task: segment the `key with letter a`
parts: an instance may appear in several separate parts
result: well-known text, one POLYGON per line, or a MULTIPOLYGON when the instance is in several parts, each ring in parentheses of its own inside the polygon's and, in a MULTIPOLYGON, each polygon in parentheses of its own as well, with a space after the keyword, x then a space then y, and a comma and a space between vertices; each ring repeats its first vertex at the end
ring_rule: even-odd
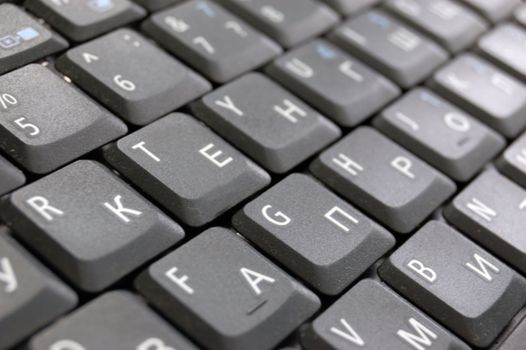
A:
POLYGON ((169 115, 121 139, 105 150, 105 157, 116 169, 187 224, 194 226, 200 226, 214 219, 222 213, 267 185, 270 181, 270 176, 262 169, 198 121, 187 115, 178 113, 169 115))
POLYGON ((136 281, 136 288, 163 314, 207 348, 225 350, 268 349, 272 348, 314 313, 320 307, 320 301, 315 295, 290 277, 269 261, 233 232, 224 228, 215 227, 207 230, 152 265, 136 281))
POLYGON ((73 308, 77 302, 77 297, 73 291, 59 280, 10 237, 4 226, 0 231, 0 349, 8 349, 42 327, 73 308))
POLYGON ((353 203, 362 208, 369 214, 399 233, 408 233, 418 225, 455 191, 456 186, 452 181, 407 151, 372 128, 366 127, 360 127, 352 132, 325 151, 311 164, 310 169, 315 176, 353 203))
POLYGON ((49 69, 40 65, 32 64, 11 72, 0 77, 0 147, 27 170, 40 174, 49 172, 110 141, 126 133, 127 129, 124 123, 94 102, 72 85, 67 83, 49 69))
POLYGON ((80 160, 14 192, 2 200, 2 219, 15 230, 20 237, 37 251, 80 288, 87 291, 98 291, 104 289, 148 260, 171 246, 183 237, 183 232, 179 226, 118 178, 108 169, 93 161, 80 160))
POLYGON ((366 279, 361 281, 347 292, 319 316, 302 333, 302 344, 309 350, 353 350, 368 349, 403 350, 470 350, 468 346, 437 323, 402 298, 382 283, 371 279, 366 279))
POLYGON ((333 295, 337 294, 358 277, 395 244, 394 237, 384 229, 328 190, 315 180, 308 176, 300 174, 292 174, 245 206, 233 219, 233 225, 241 233, 321 292, 333 295))
POLYGON ((526 302, 526 280, 514 271, 453 229, 442 222, 431 221, 410 238, 383 263, 379 270, 380 276, 404 296, 470 343, 478 347, 488 346, 526 302))
POLYGON ((94 40, 70 50, 57 61, 57 68, 121 117, 131 123, 141 125, 146 124, 172 111, 198 97, 211 89, 210 84, 203 78, 170 56, 141 35, 130 29, 120 29, 100 38, 94 40))
POLYGON ((474 180, 459 194, 454 199, 444 210, 444 215, 449 222, 477 242, 488 249, 526 275, 526 190, 492 169, 490 169, 480 175, 474 180))
POLYGON ((198 350, 196 347, 164 320, 153 312, 140 297, 126 291, 111 291, 96 298, 54 324, 41 331, 29 341, 27 350, 131 350, 198 350))

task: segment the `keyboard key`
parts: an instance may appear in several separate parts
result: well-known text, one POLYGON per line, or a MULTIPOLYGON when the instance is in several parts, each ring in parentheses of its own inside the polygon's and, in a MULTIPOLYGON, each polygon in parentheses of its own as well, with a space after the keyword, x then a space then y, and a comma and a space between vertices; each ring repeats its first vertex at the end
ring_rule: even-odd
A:
POLYGON ((276 80, 302 98, 310 103, 339 124, 348 127, 355 126, 377 111, 386 104, 400 94, 400 89, 394 84, 330 43, 324 40, 317 40, 288 52, 276 60, 266 68, 266 72, 276 80))
POLYGON ((516 75, 526 82, 526 44, 526 29, 511 23, 501 25, 480 39, 478 43, 478 49, 490 60, 504 69, 509 71, 511 75, 516 75))
POLYGON ((474 175, 505 146, 505 140, 497 133, 483 124, 425 88, 418 88, 413 90, 381 112, 380 116, 375 119, 375 124, 379 129, 397 142, 453 179, 459 181, 467 181, 474 175))
POLYGON ((154 12, 171 5, 174 5, 183 1, 184 0, 133 0, 137 3, 144 8, 151 12, 154 12))
POLYGON ((360 127, 349 134, 324 152, 311 164, 310 169, 315 176, 353 203, 398 233, 408 233, 418 225, 455 191, 456 187, 452 181, 407 151, 372 128, 366 127, 360 127))
POLYGON ((355 18, 350 19, 333 31, 328 37, 358 58, 367 63, 403 87, 407 88, 419 83, 423 80, 448 58, 447 52, 436 44, 380 10, 372 10, 355 18))
POLYGON ((341 133, 338 127, 289 92, 259 73, 250 73, 218 89, 203 98, 192 106, 193 113, 220 134, 269 170, 280 173, 288 171, 339 137, 341 133))
POLYGON ((48 69, 40 65, 32 64, 11 72, 0 77, 0 126, 0 147, 27 170, 41 174, 49 172, 102 145, 126 133, 127 128, 121 121, 48 69))
POLYGON ((253 242, 319 291, 325 294, 336 295, 357 278, 394 245, 395 241, 391 234, 308 176, 300 174, 292 174, 248 204, 233 217, 233 225, 242 234, 253 242))
POLYGON ((462 0, 467 4, 471 6, 489 20, 495 23, 500 21, 511 16, 513 10, 522 2, 519 0, 498 0, 500 1, 492 0, 462 0))
POLYGON ((452 53, 458 52, 472 45, 473 43, 487 28, 486 22, 469 9, 462 6, 450 0, 387 0, 386 7, 404 20, 429 36, 452 53))
POLYGON ((0 74, 4 73, 65 49, 68 47, 68 42, 42 25, 35 19, 26 13, 20 8, 11 4, 0 4, 0 17, 2 20, 0 23, 0 74))
POLYGON ((506 149, 497 162, 500 171, 518 184, 526 188, 526 132, 521 137, 516 140, 513 144, 506 149))
POLYGON ((160 49, 138 33, 129 29, 120 29, 105 36, 70 50, 58 60, 57 65, 58 69, 124 119, 133 124, 144 125, 172 111, 198 97, 211 89, 211 84, 160 49))
POLYGON ((96 298, 38 334, 30 340, 27 350, 82 350, 86 349, 137 350, 198 350, 188 340, 165 321, 149 309, 144 301, 137 296, 125 291, 111 291, 96 298))
POLYGON ((338 15, 331 9, 327 6, 313 0, 302 0, 301 2, 277 0, 253 0, 249 1, 241 0, 219 0, 221 4, 248 21, 258 29, 285 47, 290 47, 310 38, 321 34, 338 22, 338 15))
POLYGON ((140 292, 169 319, 179 326, 207 348, 222 350, 270 349, 295 329, 319 308, 321 302, 314 294, 288 276, 232 232, 223 228, 211 228, 155 263, 137 279, 136 286, 140 292))
POLYGON ((379 0, 322 0, 326 3, 342 14, 347 16, 356 14, 361 11, 367 8, 377 4, 381 1, 379 0))
POLYGON ((263 170, 196 120, 185 114, 171 114, 121 139, 105 150, 105 158, 120 172, 184 222, 192 226, 199 226, 205 224, 264 187, 270 182, 270 176, 263 170))
POLYGON ((192 0, 153 15, 142 25, 145 31, 174 54, 181 57, 189 64, 215 82, 222 83, 229 81, 239 75, 262 65, 280 53, 281 49, 276 43, 253 29, 245 23, 222 8, 207 0, 192 0))
POLYGON ((516 137, 526 126, 526 85, 487 62, 472 54, 465 54, 456 58, 449 64, 434 73, 429 85, 456 105, 473 115, 508 138, 516 137))
POLYGON ((379 270, 380 276, 404 296, 473 345, 480 347, 488 346, 526 302, 526 280, 508 267, 445 224, 437 221, 432 221, 427 224, 408 240, 383 263, 379 270))
POLYGON ((526 273, 526 237, 524 233, 524 224, 526 220, 526 190, 499 174, 494 170, 488 170, 473 181, 445 208, 444 213, 446 219, 460 230, 510 264, 523 273, 526 273))
POLYGON ((25 5, 33 12, 44 19, 65 36, 74 41, 78 42, 88 40, 116 28, 140 19, 146 15, 146 11, 142 8, 131 1, 127 0, 101 0, 81 1, 59 0, 26 0, 25 5))
POLYGON ((515 20, 524 26, 526 26, 526 4, 520 4, 516 9, 514 13, 515 20))
POLYGON ((302 334, 302 342, 307 350, 333 350, 370 349, 407 350, 442 349, 468 350, 469 347, 430 318, 404 300, 382 283, 370 279, 366 279, 361 281, 339 299, 319 316, 314 321, 302 334))
POLYGON ((2 228, 0 232, 0 349, 7 349, 19 342, 31 334, 74 307, 77 302, 77 297, 73 291, 60 281, 32 257, 10 237, 6 229, 2 228))
POLYGON ((505 338, 501 339, 495 343, 491 350, 514 350, 519 349, 526 344, 526 308, 518 315, 519 319, 518 323, 514 325, 514 327, 511 333, 507 334, 505 338))
POLYGON ((114 175, 110 170, 95 162, 82 160, 74 163, 15 192, 3 200, 2 219, 15 230, 22 239, 30 245, 80 288, 92 292, 104 289, 148 260, 168 248, 182 238, 184 234, 180 227, 114 175))
POLYGON ((15 189, 21 186, 25 183, 26 179, 22 171, 21 171, 0 155, 0 180, 1 178, 0 187, 0 196, 15 189))

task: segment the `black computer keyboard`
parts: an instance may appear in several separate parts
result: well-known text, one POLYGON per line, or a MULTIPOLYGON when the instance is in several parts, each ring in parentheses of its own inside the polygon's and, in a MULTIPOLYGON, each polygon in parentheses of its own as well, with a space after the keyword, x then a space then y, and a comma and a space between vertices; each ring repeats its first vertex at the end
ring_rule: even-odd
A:
POLYGON ((305 349, 454 350, 464 349, 526 350, 526 2, 507 0, 51 0, 0 1, 0 279, 0 349, 61 350, 305 349))

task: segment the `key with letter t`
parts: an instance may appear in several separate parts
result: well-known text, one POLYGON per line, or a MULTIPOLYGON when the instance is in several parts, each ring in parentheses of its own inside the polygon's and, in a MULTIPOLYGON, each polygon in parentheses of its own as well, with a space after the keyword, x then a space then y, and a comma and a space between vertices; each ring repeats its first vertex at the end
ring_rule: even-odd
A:
POLYGON ((311 292, 287 275, 255 250, 233 232, 223 228, 211 228, 152 265, 136 281, 137 288, 158 310, 208 348, 226 350, 267 349, 272 348, 316 311, 320 304, 319 299, 311 292))
POLYGON ((453 229, 442 222, 434 221, 428 223, 407 241, 384 262, 379 271, 381 277, 403 295, 472 344, 478 347, 488 346, 526 302, 526 280, 511 269, 453 229))
POLYGON ((81 160, 14 192, 9 196, 3 198, 1 213, 5 222, 16 230, 17 234, 21 237, 81 289, 89 291, 98 291, 107 287, 140 265, 169 247, 182 238, 184 233, 180 227, 113 174, 110 170, 95 162, 81 160))

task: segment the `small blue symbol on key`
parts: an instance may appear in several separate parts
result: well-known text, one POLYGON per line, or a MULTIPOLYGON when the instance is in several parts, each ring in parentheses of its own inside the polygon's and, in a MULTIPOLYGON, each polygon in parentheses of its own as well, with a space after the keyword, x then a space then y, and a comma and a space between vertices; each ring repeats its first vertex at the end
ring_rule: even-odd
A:
POLYGON ((203 1, 201 1, 197 3, 195 9, 202 12, 209 17, 212 18, 216 16, 216 14, 212 7, 207 3, 203 1))
POLYGON ((114 4, 112 0, 93 0, 88 3, 89 7, 95 11, 100 12, 105 12, 111 10, 114 6, 114 4))
POLYGON ((317 46, 317 51, 322 58, 330 60, 330 59, 334 59, 337 55, 335 51, 328 47, 320 44, 320 45, 317 46))
POLYGON ((27 27, 17 32, 17 36, 23 40, 26 41, 28 41, 37 37, 40 35, 35 29, 31 27, 27 27))
POLYGON ((31 27, 27 27, 20 30, 14 35, 7 35, 1 38, 0 39, 0 47, 4 49, 9 49, 15 47, 19 45, 24 41, 28 41, 34 39, 40 35, 38 31, 31 27))
POLYGON ((367 17, 371 23, 375 24, 383 29, 389 29, 391 25, 391 24, 390 20, 386 17, 378 13, 374 12, 368 12, 367 17))

